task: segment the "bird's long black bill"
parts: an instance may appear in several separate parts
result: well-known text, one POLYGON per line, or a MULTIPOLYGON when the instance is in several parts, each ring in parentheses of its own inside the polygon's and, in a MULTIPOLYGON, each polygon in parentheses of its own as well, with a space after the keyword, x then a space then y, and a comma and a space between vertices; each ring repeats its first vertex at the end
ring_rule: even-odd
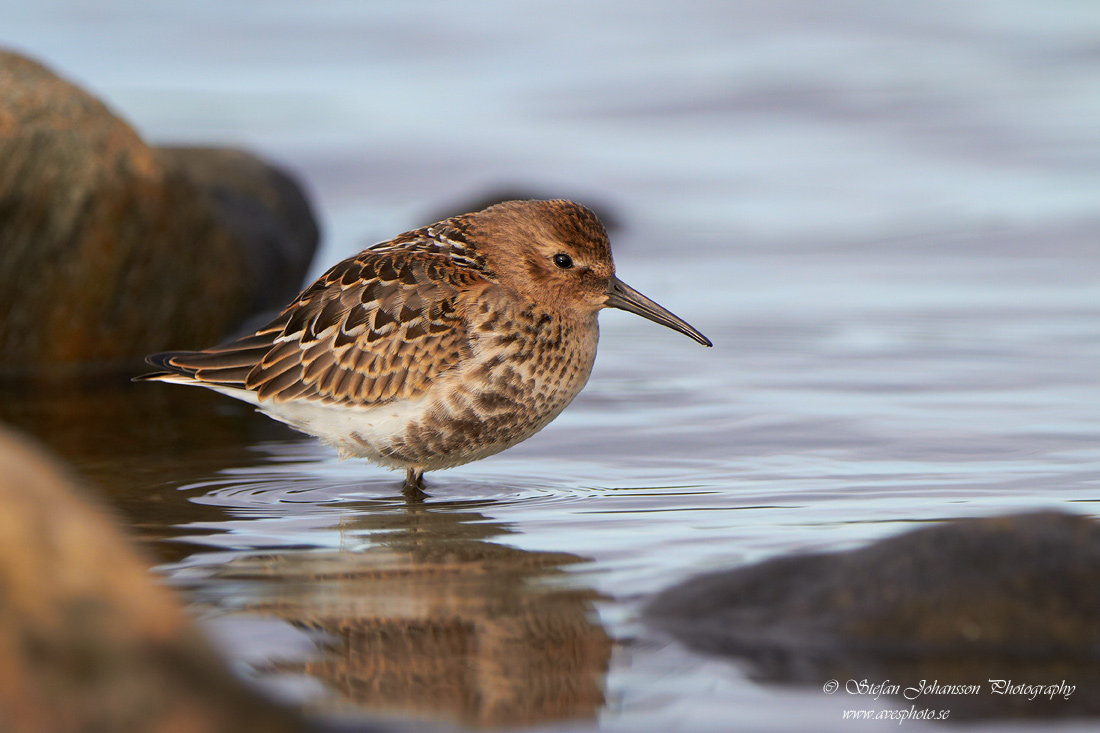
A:
POLYGON ((712 342, 700 332, 682 319, 640 293, 613 276, 605 306, 619 309, 633 313, 682 333, 708 347, 712 346, 712 342))

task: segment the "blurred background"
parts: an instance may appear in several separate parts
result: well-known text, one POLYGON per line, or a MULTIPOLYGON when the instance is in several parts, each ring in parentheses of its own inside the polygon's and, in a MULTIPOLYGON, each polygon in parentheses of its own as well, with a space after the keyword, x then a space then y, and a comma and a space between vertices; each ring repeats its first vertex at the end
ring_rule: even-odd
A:
POLYGON ((327 233, 318 268, 373 240, 422 223, 443 204, 504 186, 608 201, 646 244, 660 238, 667 255, 684 256, 686 247, 768 247, 893 241, 923 235, 998 230, 1040 232, 1093 221, 1100 196, 1098 154, 1100 10, 1079 0, 898 4, 866 1, 694 2, 380 2, 48 2, 4 3, 0 41, 35 57, 101 97, 150 141, 239 145, 277 159, 300 173, 314 190, 327 233))
MULTIPOLYGON (((592 683, 555 708, 495 718, 470 694, 441 716, 469 724, 524 725, 577 718, 568 730, 724 729, 732 718, 759 730, 849 730, 819 691, 759 685, 737 668, 671 647, 635 645, 637 601, 692 573, 796 551, 850 547, 925 521, 1049 507, 1094 514, 1100 465, 1100 6, 1087 0, 849 1, 792 0, 539 2, 192 2, 0 0, 0 45, 32 56, 105 101, 151 144, 235 145, 292 170, 312 196, 324 233, 311 275, 369 244, 500 197, 568 197, 590 204, 610 223, 619 276, 704 331, 717 344, 711 351, 624 313, 602 315, 601 355, 586 392, 546 431, 502 456, 435 476, 438 503, 412 512, 392 496, 397 478, 280 431, 249 426, 247 446, 135 470, 134 458, 102 435, 100 405, 86 415, 95 438, 63 443, 73 419, 24 409, 22 427, 41 436, 110 492, 145 540, 175 543, 159 572, 185 591, 236 666, 257 679, 273 674, 268 662, 315 648, 282 619, 339 627, 368 590, 350 589, 322 614, 295 553, 307 547, 387 564, 437 540, 553 566, 570 622, 592 683), (281 548, 297 559, 274 570, 259 559, 281 548)), ((299 663, 278 694, 325 708, 329 688, 352 672, 299 663)), ((188 393, 188 417, 224 443, 246 411, 188 393)), ((344 690, 341 705, 371 711, 404 697, 344 690)), ((480 586, 460 592, 462 613, 501 615, 480 586)), ((142 412, 135 435, 180 414, 171 404, 142 412)), ((401 603, 414 607, 441 590, 429 584, 401 603)), ((150 398, 129 393, 113 420, 150 398)), ((414 693, 398 717, 424 714, 414 693)), ((359 659, 402 653, 370 645, 359 659)))

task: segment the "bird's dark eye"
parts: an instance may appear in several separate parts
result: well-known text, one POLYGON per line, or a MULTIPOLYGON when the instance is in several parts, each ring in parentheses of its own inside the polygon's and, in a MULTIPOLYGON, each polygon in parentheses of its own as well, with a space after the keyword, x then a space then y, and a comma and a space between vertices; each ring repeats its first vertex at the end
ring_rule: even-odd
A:
POLYGON ((562 269, 570 269, 573 265, 573 261, 569 256, 563 253, 558 253, 553 258, 555 265, 562 269))

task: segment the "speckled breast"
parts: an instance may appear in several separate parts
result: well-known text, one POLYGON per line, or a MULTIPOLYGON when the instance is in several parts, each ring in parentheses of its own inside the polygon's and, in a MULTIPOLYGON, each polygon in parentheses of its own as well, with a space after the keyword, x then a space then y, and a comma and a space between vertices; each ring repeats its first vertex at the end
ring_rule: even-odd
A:
POLYGON ((385 457, 430 470, 455 466, 491 455, 518 443, 542 429, 570 403, 586 384, 594 362, 599 329, 594 314, 589 321, 574 321, 528 307, 522 308, 496 307, 484 301, 469 315, 471 359, 434 387, 435 407, 409 423, 404 435, 396 438, 381 451, 385 457))

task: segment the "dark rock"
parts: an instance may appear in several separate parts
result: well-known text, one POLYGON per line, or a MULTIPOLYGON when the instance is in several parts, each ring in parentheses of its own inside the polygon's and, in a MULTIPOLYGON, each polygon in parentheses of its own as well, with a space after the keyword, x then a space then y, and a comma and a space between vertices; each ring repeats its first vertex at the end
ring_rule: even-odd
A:
POLYGON ((161 147, 154 150, 166 169, 180 171, 207 194, 215 206, 223 224, 234 236, 245 256, 250 280, 255 286, 249 312, 258 313, 283 307, 298 294, 321 235, 312 208, 300 185, 288 172, 239 150, 223 148, 161 147))
POLYGON ((913 531, 850 552, 782 557, 752 566, 698 576, 659 594, 644 611, 645 621, 699 651, 741 657, 752 662, 755 676, 765 680, 821 683, 830 679, 880 679, 983 685, 985 694, 940 699, 954 710, 951 720, 992 715, 1100 714, 1100 602, 1100 523, 1082 516, 1048 512, 950 522, 913 531), (989 679, 1076 684, 1072 699, 1034 700, 991 694, 989 679))
POLYGON ((162 348, 203 347, 220 340, 258 308, 284 302, 296 291, 317 242, 317 229, 305 198, 286 175, 245 154, 232 151, 154 150, 100 102, 33 61, 12 53, 0 52, 0 205, 0 369, 32 370, 51 365, 124 362, 162 348))
POLYGON ((112 521, 74 489, 72 481, 52 460, 13 434, 0 427, 0 585, 0 707, 4 731, 116 731, 122 733, 142 731, 249 732, 287 733, 305 729, 299 715, 262 699, 229 673, 215 651, 191 626, 167 589, 152 582, 145 563, 127 544, 112 521))

